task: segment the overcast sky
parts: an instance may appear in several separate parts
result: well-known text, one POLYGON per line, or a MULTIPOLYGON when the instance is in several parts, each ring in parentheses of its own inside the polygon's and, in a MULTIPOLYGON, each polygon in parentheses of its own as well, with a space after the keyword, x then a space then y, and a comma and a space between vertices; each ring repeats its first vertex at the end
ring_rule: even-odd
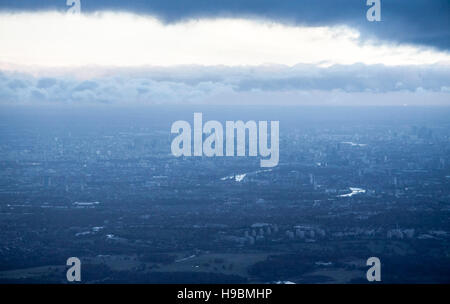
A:
POLYGON ((302 0, 298 1, 240 0, 217 1, 197 0, 147 1, 81 0, 81 15, 67 15, 66 0, 36 0, 8 1, 0 0, 0 103, 98 103, 131 104, 175 102, 229 102, 309 104, 450 104, 450 1, 402 0, 382 0, 382 22, 367 22, 365 0, 302 0))

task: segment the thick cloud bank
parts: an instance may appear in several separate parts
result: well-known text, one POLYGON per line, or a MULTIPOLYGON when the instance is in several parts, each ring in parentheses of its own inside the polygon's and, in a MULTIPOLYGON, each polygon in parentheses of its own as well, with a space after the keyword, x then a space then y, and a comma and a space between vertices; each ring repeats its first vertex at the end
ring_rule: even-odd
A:
POLYGON ((107 69, 91 68, 84 68, 69 70, 51 70, 34 75, 15 72, 0 72, 0 103, 5 104, 160 104, 187 103, 209 103, 288 104, 319 104, 365 105, 388 104, 397 105, 410 104, 433 105, 450 105, 450 68, 438 65, 390 67, 379 65, 368 66, 360 64, 346 66, 340 65, 325 68, 312 65, 280 66, 231 67, 219 66, 192 66, 140 68, 111 68, 107 69))

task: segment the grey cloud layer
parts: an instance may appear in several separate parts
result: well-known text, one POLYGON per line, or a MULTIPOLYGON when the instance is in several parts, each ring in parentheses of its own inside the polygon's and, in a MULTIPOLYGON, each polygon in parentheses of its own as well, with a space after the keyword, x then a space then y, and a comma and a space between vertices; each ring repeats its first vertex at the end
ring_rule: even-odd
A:
MULTIPOLYGON (((349 94, 358 93, 376 93, 407 92, 411 94, 420 94, 424 92, 431 92, 450 95, 450 69, 446 66, 433 65, 421 66, 388 67, 380 65, 368 66, 361 64, 346 66, 334 66, 325 69, 311 65, 298 65, 293 67, 279 66, 235 67, 218 66, 214 67, 190 66, 163 68, 108 69, 94 71, 100 76, 84 80, 66 76, 50 77, 34 77, 24 74, 6 72, 0 73, 0 103, 39 103, 136 104, 210 102, 225 96, 251 96, 260 96, 265 99, 276 98, 282 94, 321 92, 337 92, 349 94)), ((74 70, 74 76, 79 71, 74 70)))

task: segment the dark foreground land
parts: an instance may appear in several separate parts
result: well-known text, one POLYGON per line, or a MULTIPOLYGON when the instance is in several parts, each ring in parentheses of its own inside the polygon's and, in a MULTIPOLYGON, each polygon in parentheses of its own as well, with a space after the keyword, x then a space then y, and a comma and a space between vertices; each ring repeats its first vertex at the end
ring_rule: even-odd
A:
POLYGON ((450 108, 272 108, 182 108, 108 109, 100 107, 35 109, 11 107, 0 109, 0 283, 65 283, 68 257, 79 257, 82 262, 82 283, 255 283, 276 282, 315 283, 366 283, 366 260, 373 256, 381 258, 383 283, 450 283, 450 108), (170 154, 171 124, 177 120, 192 121, 193 111, 202 111, 206 120, 280 120, 280 164, 271 170, 261 171, 258 157, 227 158, 175 158, 170 154))

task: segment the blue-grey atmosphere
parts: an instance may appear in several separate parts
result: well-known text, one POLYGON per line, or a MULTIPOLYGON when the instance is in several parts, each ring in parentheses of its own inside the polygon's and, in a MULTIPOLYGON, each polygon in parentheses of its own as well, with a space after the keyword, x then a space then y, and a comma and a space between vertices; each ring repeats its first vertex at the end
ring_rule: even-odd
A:
MULTIPOLYGON (((329 284, 450 283, 450 2, 446 0, 213 0, 119 1, 115 0, 0 0, 0 284, 108 284, 123 283, 168 284, 263 284, 276 295, 275 284, 329 284)), ((210 294, 185 290, 171 299, 209 301, 210 294)))

